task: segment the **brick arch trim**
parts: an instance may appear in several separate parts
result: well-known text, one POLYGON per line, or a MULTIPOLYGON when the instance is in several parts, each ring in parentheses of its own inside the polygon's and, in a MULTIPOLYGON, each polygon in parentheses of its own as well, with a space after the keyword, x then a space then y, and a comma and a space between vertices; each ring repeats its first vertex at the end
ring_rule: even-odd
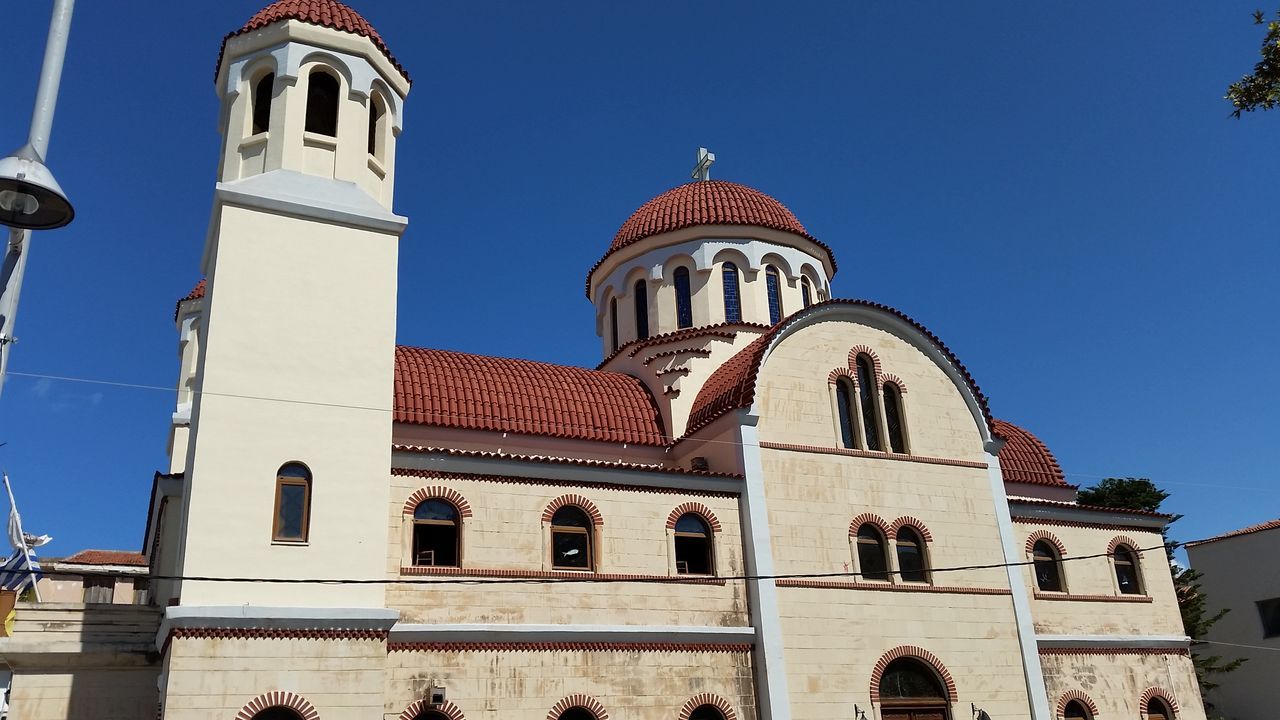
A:
POLYGON ((320 713, 303 697, 294 693, 286 691, 272 691, 258 696, 249 701, 237 714, 235 720, 250 720, 258 713, 269 708, 278 707, 287 708, 296 712, 304 720, 318 720, 320 713))
POLYGON ((840 378, 844 378, 848 380, 856 387, 856 378, 849 368, 845 367, 839 367, 831 371, 828 376, 828 382, 831 384, 835 384, 840 378))
POLYGON ((867 355, 871 361, 873 374, 878 386, 882 371, 882 365, 879 357, 875 350, 868 346, 864 345, 856 345, 850 349, 848 356, 848 367, 853 375, 856 384, 856 363, 859 355, 867 355))
POLYGON ((1134 553, 1138 553, 1138 548, 1142 547, 1132 539, 1126 536, 1121 535, 1113 538, 1108 545, 1107 552, 1110 555, 1114 554, 1117 548, 1122 545, 1128 546, 1134 553))
POLYGON ((858 528, 865 523, 870 523, 876 526, 884 535, 886 540, 890 537, 889 524, 884 521, 881 517, 871 513, 864 513, 855 517, 851 522, 849 529, 849 537, 856 537, 858 528))
POLYGON ((893 384, 898 390, 899 394, 903 395, 907 395, 907 388, 905 384, 897 375, 890 373, 880 373, 878 380, 878 384, 882 387, 886 384, 893 384))
POLYGON ((903 516, 898 518, 889 526, 888 530, 891 536, 896 536, 897 531, 901 528, 906 527, 914 529, 921 537, 926 542, 933 542, 933 538, 930 532, 924 524, 919 520, 910 516, 903 516))
POLYGON ((674 531, 679 518, 686 513, 693 513, 701 517, 709 526, 713 533, 721 532, 722 526, 712 511, 703 504, 694 502, 685 502, 673 509, 667 519, 666 528, 674 531))
POLYGON ((413 515, 418 505, 425 501, 433 499, 442 499, 452 504, 458 511, 461 518, 471 518, 472 510, 467 500, 455 490, 441 486, 431 486, 418 489, 407 499, 403 507, 403 515, 413 515))
POLYGON ((888 665, 895 660, 906 657, 915 659, 928 665, 936 672, 943 682, 949 702, 953 703, 958 702, 958 694, 953 677, 937 657, 925 649, 915 646, 899 646, 887 652, 878 660, 872 672, 870 688, 871 692, 871 702, 878 704, 880 700, 880 683, 884 672, 888 665))
POLYGON ((608 712, 600 702, 593 697, 583 694, 575 694, 563 698, 552 707, 547 716, 547 720, 558 720, 561 714, 572 708, 581 708, 592 714, 598 720, 608 720, 608 712))
POLYGON ((1025 544, 1025 551, 1029 557, 1033 552, 1035 544, 1041 540, 1045 540, 1055 547, 1059 554, 1060 559, 1066 556, 1066 551, 1065 546, 1057 536, 1046 530, 1041 529, 1033 532, 1029 535, 1025 544))
POLYGON ((708 693, 703 693, 692 697, 684 704, 676 720, 688 720, 692 713, 698 708, 705 705, 711 705, 716 708, 726 720, 737 720, 737 716, 732 706, 724 699, 719 696, 708 693))
POLYGON ((1090 716, 1096 718, 1099 713, 1098 708, 1092 699, 1082 691, 1077 689, 1073 689, 1065 692, 1059 699, 1056 708, 1056 713, 1055 718, 1060 720, 1064 717, 1067 704, 1072 701, 1078 701, 1086 706, 1090 714, 1090 716))
POLYGON ((457 706, 452 703, 447 701, 438 706, 431 706, 426 699, 421 699, 411 704, 399 715, 399 720, 414 720, 419 713, 425 710, 430 710, 441 713, 450 720, 465 720, 465 716, 457 706))
POLYGON ((556 511, 565 506, 576 506, 586 512, 594 526, 598 527, 603 525, 603 517, 596 505, 586 498, 577 494, 565 494, 551 501, 544 510, 542 517, 543 522, 551 522, 556 511))
POLYGON ((1168 704, 1171 710, 1176 714, 1180 711, 1179 706, 1173 694, 1159 687, 1150 687, 1144 691, 1140 701, 1140 708, 1144 716, 1147 712, 1148 704, 1152 698, 1159 698, 1168 704))

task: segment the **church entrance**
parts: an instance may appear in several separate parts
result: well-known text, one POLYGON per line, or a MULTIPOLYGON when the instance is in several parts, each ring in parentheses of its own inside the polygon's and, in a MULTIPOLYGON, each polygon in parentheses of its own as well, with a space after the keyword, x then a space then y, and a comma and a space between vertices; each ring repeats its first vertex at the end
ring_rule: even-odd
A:
POLYGON ((879 688, 882 706, 881 715, 882 720, 950 720, 949 705, 942 685, 935 672, 925 664, 911 658, 900 658, 890 663, 882 675, 879 688))

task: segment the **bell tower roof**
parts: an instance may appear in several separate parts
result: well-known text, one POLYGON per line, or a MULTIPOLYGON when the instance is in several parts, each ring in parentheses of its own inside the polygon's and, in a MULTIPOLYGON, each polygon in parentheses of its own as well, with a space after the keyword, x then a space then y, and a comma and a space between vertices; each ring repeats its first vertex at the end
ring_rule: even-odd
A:
POLYGON ((215 73, 220 69, 227 41, 234 37, 260 29, 278 22, 292 20, 366 37, 378 48, 406 80, 410 80, 408 73, 392 54, 378 33, 366 19, 353 9, 335 0, 277 0, 252 16, 241 28, 224 36, 215 73))

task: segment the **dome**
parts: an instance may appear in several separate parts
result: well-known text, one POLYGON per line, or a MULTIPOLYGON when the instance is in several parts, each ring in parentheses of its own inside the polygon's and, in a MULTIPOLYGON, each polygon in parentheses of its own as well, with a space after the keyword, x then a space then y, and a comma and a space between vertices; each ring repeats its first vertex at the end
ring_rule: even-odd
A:
POLYGON ((293 20, 367 37, 386 57, 399 72, 408 80, 408 74, 395 58, 374 28, 355 10, 335 0, 277 0, 252 16, 240 29, 230 33, 224 39, 218 62, 219 69, 227 41, 233 37, 263 28, 278 22, 293 20))
POLYGON ((1073 487, 1066 482, 1064 474, 1055 457, 1045 444, 1036 436, 1023 428, 1008 422, 996 419, 991 426, 995 434, 1007 441, 997 454, 1005 482, 1009 482, 1064 487, 1073 487))

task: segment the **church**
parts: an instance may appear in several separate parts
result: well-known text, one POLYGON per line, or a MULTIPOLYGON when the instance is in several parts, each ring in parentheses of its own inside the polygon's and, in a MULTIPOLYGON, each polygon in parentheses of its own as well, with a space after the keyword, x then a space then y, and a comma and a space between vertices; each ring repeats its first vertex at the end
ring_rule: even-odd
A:
POLYGON ((177 303, 178 379, 167 466, 155 474, 142 546, 150 579, 146 606, 19 603, 12 635, 0 640, 0 653, 13 671, 10 717, 21 720, 158 718, 189 720, 1202 720, 1205 716, 1161 539, 1170 516, 1081 505, 1050 450, 1028 430, 995 417, 974 376, 926 325, 882 303, 831 296, 840 240, 819 240, 783 203, 758 189, 710 177, 711 155, 702 152, 694 180, 650 198, 618 198, 619 228, 583 279, 601 349, 594 369, 401 345, 396 341, 397 247, 408 220, 393 211, 398 143, 411 81, 367 19, 335 0, 278 0, 225 37, 216 69, 222 143, 201 267, 186 271, 204 279, 177 303))

